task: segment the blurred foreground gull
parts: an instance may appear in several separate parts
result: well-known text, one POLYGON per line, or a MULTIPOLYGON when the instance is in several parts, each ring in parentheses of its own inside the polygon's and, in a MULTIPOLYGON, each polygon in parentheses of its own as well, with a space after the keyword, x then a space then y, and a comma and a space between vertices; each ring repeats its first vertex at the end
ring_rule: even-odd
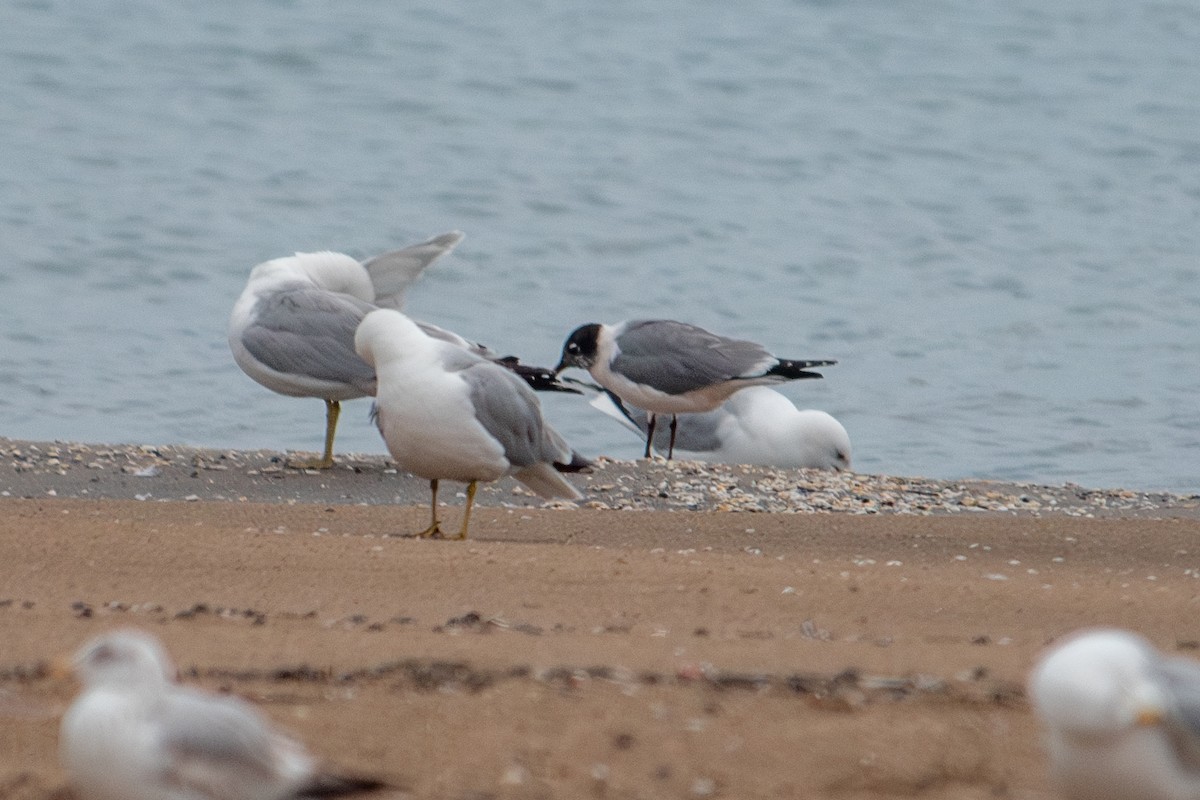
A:
POLYGON ((1048 650, 1032 672, 1028 690, 1037 716, 1046 729, 1051 779, 1064 797, 1079 800, 1200 800, 1200 664, 1187 659, 1166 657, 1139 636, 1122 630, 1098 629, 1075 634, 1048 650))
POLYGON ((669 320, 636 320, 611 325, 592 323, 578 327, 566 340, 556 374, 570 367, 584 368, 602 386, 624 402, 649 412, 645 456, 650 457, 657 414, 672 414, 667 458, 672 457, 677 430, 677 414, 712 411, 740 390, 752 386, 782 383, 790 380, 823 377, 809 368, 836 364, 831 360, 789 360, 775 357, 759 344, 719 336, 693 325, 669 320))
POLYGON ((490 360, 430 336, 401 312, 389 309, 373 311, 365 317, 356 334, 356 349, 379 376, 375 407, 377 427, 398 467, 431 481, 432 522, 419 536, 440 536, 437 501, 438 482, 443 479, 467 482, 468 488, 462 527, 456 538, 465 539, 478 481, 493 481, 510 474, 543 497, 581 498, 580 493, 560 475, 554 464, 572 465, 573 453, 562 437, 543 421, 538 398, 524 381, 490 360))
POLYGON ((400 308, 409 285, 433 262, 453 249, 464 236, 455 230, 405 248, 377 256, 361 263, 347 255, 332 252, 306 253, 270 260, 255 267, 232 313, 227 336, 236 362, 248 376, 271 390, 288 396, 321 398, 325 401, 327 413, 324 453, 319 460, 290 463, 295 467, 328 468, 333 465, 333 444, 341 401, 375 394, 375 372, 354 353, 354 333, 365 314, 377 307, 400 308))
POLYGON ((269 800, 349 794, 385 788, 381 781, 333 776, 319 771, 316 763, 300 743, 273 729, 265 717, 243 700, 175 684, 171 661, 156 639, 141 631, 127 630, 100 635, 76 654, 73 665, 85 688, 63 717, 60 734, 60 759, 77 800, 269 800))
MULTIPOLYGON (((714 463, 759 465, 787 468, 851 469, 851 445, 846 429, 832 416, 820 410, 800 410, 779 392, 764 386, 752 386, 737 392, 714 411, 678 415, 675 450, 686 457, 714 463)), ((613 417, 645 439, 649 422, 646 411, 623 403, 608 391, 600 389, 589 402, 592 406, 613 417)), ((661 428, 655 432, 653 445, 660 449, 669 446, 669 431, 661 428)))

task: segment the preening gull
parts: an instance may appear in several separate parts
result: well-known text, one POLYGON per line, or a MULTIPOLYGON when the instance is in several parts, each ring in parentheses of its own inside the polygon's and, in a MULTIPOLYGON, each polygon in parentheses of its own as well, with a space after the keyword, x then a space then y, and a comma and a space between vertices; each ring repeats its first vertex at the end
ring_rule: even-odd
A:
POLYGON ((483 357, 434 338, 399 311, 389 309, 370 312, 359 326, 355 342, 358 353, 374 369, 378 379, 375 407, 376 423, 397 467, 430 480, 432 521, 418 536, 441 536, 437 502, 438 480, 457 480, 468 484, 463 524, 456 538, 465 539, 477 483, 511 475, 543 497, 581 498, 579 491, 562 477, 554 464, 569 465, 574 460, 571 448, 542 418, 539 400, 527 384, 508 370, 483 357))
MULTIPOLYGON (((801 410, 779 392, 764 386, 752 386, 735 393, 718 408, 708 412, 678 415, 675 451, 688 458, 715 463, 760 465, 787 468, 851 469, 851 443, 845 427, 827 412, 812 409, 801 410)), ((649 415, 645 411, 624 403, 606 390, 597 390, 589 402, 592 406, 613 417, 645 439, 648 431, 649 415)), ((669 430, 658 428, 652 446, 659 448, 669 447, 669 430)))
POLYGON ((1036 714, 1046 730, 1051 778, 1062 795, 1073 800, 1195 800, 1200 799, 1200 664, 1189 659, 1166 657, 1140 636, 1123 630, 1099 629, 1079 632, 1052 646, 1031 672, 1028 691, 1036 714))
POLYGON ((713 411, 736 392, 749 386, 776 384, 797 379, 822 378, 810 368, 833 365, 837 361, 780 359, 757 343, 723 337, 693 325, 670 320, 634 320, 613 325, 590 323, 573 330, 564 344, 556 374, 572 366, 587 370, 600 385, 630 405, 649 411, 645 456, 650 457, 657 414, 672 414, 668 458, 672 457, 677 429, 677 414, 713 411))
POLYGON ((423 242, 360 262, 345 254, 330 252, 306 253, 270 260, 256 266, 232 312, 227 336, 236 362, 248 376, 269 389, 288 396, 324 399, 327 412, 324 451, 320 460, 291 462, 295 467, 328 468, 333 464, 333 445, 341 401, 374 395, 375 373, 354 352, 354 333, 365 314, 377 307, 401 308, 406 290, 428 265, 452 250, 464 236, 454 230, 423 242))
POLYGON ((135 629, 101 634, 77 652, 73 665, 85 688, 63 716, 60 733, 60 758, 74 796, 80 800, 280 800, 310 796, 331 796, 382 789, 385 784, 373 779, 341 777, 321 771, 302 745, 272 727, 265 717, 245 701, 232 696, 214 694, 174 683, 175 669, 156 638, 135 629))

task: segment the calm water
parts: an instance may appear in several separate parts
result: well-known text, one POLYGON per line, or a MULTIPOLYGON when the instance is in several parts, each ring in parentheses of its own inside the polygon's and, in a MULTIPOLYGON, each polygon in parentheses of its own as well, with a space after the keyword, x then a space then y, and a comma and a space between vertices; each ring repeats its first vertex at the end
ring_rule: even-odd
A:
MULTIPOLYGON (((320 401, 277 398, 238 371, 224 341, 228 313, 254 263, 298 250, 337 249, 362 257, 456 227, 469 238, 410 295, 409 311, 532 361, 552 362, 566 333, 581 322, 667 315, 761 341, 783 356, 839 358, 825 380, 788 387, 791 399, 836 414, 850 430, 860 471, 1200 491, 1200 7, 1188 2, 1021 0, 1003 3, 558 1, 495 3, 43 1, 0 4, 0 237, 6 252, 0 267, 0 435, 23 438, 318 449, 323 421, 320 401)), ((579 404, 554 397, 547 413, 581 451, 632 457, 640 448, 623 430, 579 404)), ((338 449, 383 452, 362 400, 344 413, 338 449)))

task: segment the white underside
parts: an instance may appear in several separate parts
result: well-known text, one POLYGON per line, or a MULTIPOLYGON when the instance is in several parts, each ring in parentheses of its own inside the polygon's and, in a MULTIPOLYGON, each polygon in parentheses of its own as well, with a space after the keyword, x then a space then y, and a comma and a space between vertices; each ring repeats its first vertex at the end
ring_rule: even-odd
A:
POLYGON ((1186 770, 1179 764, 1163 730, 1156 728, 1141 727, 1100 739, 1082 740, 1052 733, 1048 745, 1051 778, 1063 795, 1071 800, 1200 800, 1200 775, 1186 770))
POLYGON ((627 403, 657 414, 706 412, 717 408, 734 394, 743 388, 781 382, 774 378, 737 379, 724 382, 682 394, 669 394, 630 380, 619 373, 612 371, 607 363, 597 363, 589 371, 593 378, 602 386, 610 390, 627 403))
POLYGON ((401 367, 394 363, 377 365, 379 384, 376 400, 381 432, 390 453, 398 467, 420 477, 464 481, 493 481, 510 473, 511 466, 501 445, 476 419, 466 382, 456 375, 432 367, 409 363, 401 367))

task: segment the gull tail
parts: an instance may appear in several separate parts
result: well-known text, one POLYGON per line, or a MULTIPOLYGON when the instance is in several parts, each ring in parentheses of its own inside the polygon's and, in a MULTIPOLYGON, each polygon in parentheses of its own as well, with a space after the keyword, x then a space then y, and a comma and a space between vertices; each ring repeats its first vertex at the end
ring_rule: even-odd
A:
POLYGON ((583 495, 560 475, 555 466, 545 462, 541 462, 525 468, 512 474, 515 478, 523 483, 539 495, 545 498, 563 497, 574 500, 582 499, 583 495))
POLYGON ((836 364, 837 360, 796 360, 780 359, 778 363, 764 374, 768 376, 777 377, 786 380, 801 379, 824 378, 821 373, 809 371, 813 367, 831 366, 836 364))

